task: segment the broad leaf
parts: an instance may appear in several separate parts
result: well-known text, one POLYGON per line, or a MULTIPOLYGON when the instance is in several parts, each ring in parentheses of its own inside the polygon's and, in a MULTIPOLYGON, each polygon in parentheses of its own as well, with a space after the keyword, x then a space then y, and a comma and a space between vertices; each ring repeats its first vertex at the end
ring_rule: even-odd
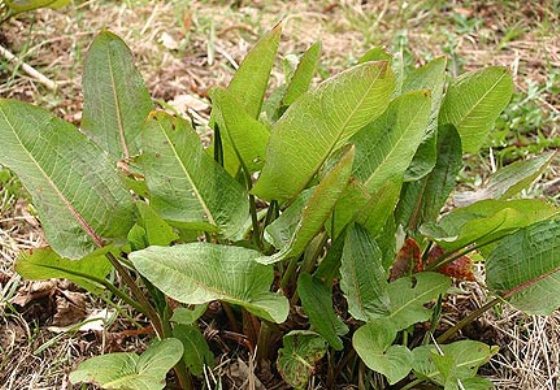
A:
POLYGON ((536 315, 551 315, 560 305, 560 219, 540 222, 523 229, 499 241, 487 259, 486 280, 488 287, 497 293, 509 299, 514 306, 528 313, 536 315))
POLYGON ((169 247, 152 247, 132 253, 129 257, 138 271, 155 286, 171 298, 186 304, 204 304, 217 299, 241 306, 256 315, 270 321, 281 323, 286 319, 288 312, 288 300, 284 297, 269 291, 274 278, 273 268, 259 264, 254 260, 261 255, 255 251, 245 248, 204 243, 191 243, 169 247))
POLYGON ((222 138, 226 138, 229 143, 233 148, 242 166, 249 172, 253 172, 259 170, 264 163, 266 148, 270 134, 265 125, 245 112, 238 102, 226 91, 217 89, 213 93, 213 101, 219 108, 223 125, 222 130, 222 138))
POLYGON ((389 299, 387 291, 388 286, 386 273, 382 265, 382 254, 375 241, 367 230, 358 224, 353 224, 347 229, 340 270, 341 275, 340 286, 348 302, 348 311, 357 320, 366 321, 373 317, 386 314, 389 308, 389 299))
POLYGON ((147 184, 151 194, 151 206, 166 220, 180 227, 195 230, 217 231, 228 237, 236 234, 242 227, 248 217, 248 204, 246 192, 234 179, 205 152, 196 133, 185 120, 172 117, 164 113, 154 113, 146 122, 143 133, 144 152, 139 161, 144 171, 147 184))
POLYGON ((333 307, 331 290, 317 279, 308 274, 302 274, 298 280, 298 288, 297 290, 302 302, 303 308, 308 317, 314 331, 320 334, 334 349, 339 350, 343 349, 343 343, 339 336, 348 333, 348 328, 344 323, 335 313, 333 307))
POLYGON ((558 212, 554 206, 543 201, 537 200, 524 199, 522 200, 501 201, 495 200, 486 200, 475 203, 467 207, 456 209, 446 215, 437 223, 430 223, 422 225, 420 231, 425 235, 436 241, 440 246, 449 251, 455 250, 476 242, 479 246, 511 233, 515 230, 550 217, 558 212))
POLYGON ((429 62, 425 65, 412 71, 407 75, 402 87, 402 93, 404 93, 416 90, 427 89, 431 91, 431 108, 429 121, 422 142, 419 146, 410 165, 405 173, 405 181, 417 180, 423 177, 433 169, 436 163, 437 157, 437 136, 438 116, 441 104, 445 79, 445 73, 447 62, 446 57, 439 57, 429 62))
POLYGON ((140 145, 140 134, 143 123, 152 108, 152 102, 148 91, 140 74, 135 68, 132 54, 124 42, 117 36, 108 31, 102 31, 95 39, 89 49, 84 68, 83 84, 84 102, 83 118, 81 125, 82 130, 96 142, 101 148, 107 152, 113 161, 126 159, 138 153, 140 145))
POLYGON ((95 248, 103 246, 105 239, 124 239, 134 223, 134 206, 129 194, 124 188, 118 175, 103 152, 72 125, 39 108, 20 102, 0 99, 0 163, 14 171, 31 195, 50 246, 62 256, 72 259, 78 259, 92 252, 95 248))
POLYGON ((291 331, 283 337, 283 348, 279 349, 278 353, 278 357, 276 365, 279 373, 286 382, 296 390, 306 390, 310 375, 314 372, 314 367, 317 362, 322 359, 328 349, 324 339, 316 333, 308 331, 291 331))
POLYGON ((431 106, 430 90, 423 90, 404 94, 393 100, 384 114, 361 130, 349 141, 356 145, 356 155, 353 174, 363 182, 370 193, 377 191, 388 179, 402 178, 406 170, 410 164, 418 147, 424 136, 429 119, 431 106))
POLYGON ((451 279, 437 273, 423 272, 410 277, 403 277, 389 284, 388 290, 390 303, 390 314, 384 317, 390 321, 396 330, 400 330, 405 329, 416 323, 429 320, 431 315, 431 310, 425 307, 426 304, 437 299, 441 295, 445 294, 451 286, 451 279))
POLYGON ((42 248, 21 252, 17 258, 14 266, 17 273, 27 280, 44 280, 52 278, 62 278, 67 279, 87 290, 93 293, 98 294, 103 291, 103 286, 89 278, 104 279, 111 270, 112 266, 104 256, 112 247, 107 247, 96 251, 79 260, 70 260, 62 257, 57 254, 50 248, 42 248))
POLYGON ((369 368, 386 376, 391 385, 396 383, 408 375, 411 369, 412 359, 412 353, 407 347, 399 345, 392 345, 396 337, 397 331, 388 320, 379 319, 368 323, 360 328, 355 332, 352 340, 354 348, 359 356, 369 368))
POLYGON ((435 221, 455 185, 456 177, 462 165, 461 139, 452 125, 438 128, 437 157, 435 166, 428 176, 414 182, 405 183, 401 192, 400 200, 395 215, 398 223, 412 231, 425 222, 435 221))
POLYGON ((513 82, 508 70, 503 67, 488 67, 478 71, 464 74, 455 80, 448 88, 440 111, 439 120, 439 125, 453 124, 461 136, 463 151, 469 153, 475 153, 485 142, 498 116, 510 101, 513 90, 513 82))
POLYGON ((376 118, 386 109, 389 97, 394 85, 393 75, 386 62, 371 62, 354 67, 327 80, 314 90, 304 94, 290 107, 279 121, 274 125, 267 151, 266 163, 253 191, 261 198, 282 200, 293 199, 304 189, 332 152, 341 146, 362 127, 376 118))
POLYGON ((188 368, 191 373, 197 376, 201 376, 204 372, 204 366, 214 367, 214 356, 210 350, 205 338, 197 327, 193 325, 185 325, 181 324, 174 326, 173 331, 172 330, 173 337, 181 341, 183 345, 183 359, 188 368))
POLYGON ((337 201, 347 186, 351 174, 355 148, 351 146, 346 148, 337 164, 327 173, 323 179, 312 191, 303 208, 297 204, 291 205, 299 211, 292 212, 288 207, 286 218, 283 215, 271 224, 269 230, 292 231, 290 238, 280 252, 268 257, 262 257, 256 260, 264 264, 269 264, 293 257, 297 257, 302 254, 307 245, 318 232, 322 229, 325 222, 329 217, 337 201), (299 215, 297 225, 292 228, 294 221, 294 215, 299 215))
MULTIPOLYGON (((497 353, 498 347, 492 347, 480 342, 469 340, 463 340, 451 344, 443 345, 429 345, 417 347, 412 351, 413 357, 413 369, 418 377, 429 380, 445 387, 445 389, 460 389, 461 387, 455 387, 460 380, 464 386, 465 385, 462 381, 475 377, 479 368, 490 360, 493 355, 497 353)), ((471 387, 463 387, 465 389, 471 389, 471 387)))
POLYGON ((488 199, 506 199, 515 195, 531 185, 546 169, 556 154, 554 151, 528 160, 515 162, 493 173, 488 179, 485 185, 477 191, 460 193, 454 196, 454 202, 462 206, 465 206, 478 201, 488 199))
POLYGON ((295 102, 297 98, 298 98, 308 90, 314 74, 318 65, 321 52, 321 42, 316 42, 307 50, 301 58, 289 82, 284 96, 282 100, 283 106, 288 106, 295 102))
POLYGON ((94 357, 79 364, 78 368, 70 374, 70 381, 75 384, 82 382, 95 384, 105 389, 134 390, 154 390, 165 389, 165 378, 168 371, 180 360, 183 353, 183 347, 180 341, 176 339, 170 338, 155 342, 140 356, 134 353, 113 353, 94 357))

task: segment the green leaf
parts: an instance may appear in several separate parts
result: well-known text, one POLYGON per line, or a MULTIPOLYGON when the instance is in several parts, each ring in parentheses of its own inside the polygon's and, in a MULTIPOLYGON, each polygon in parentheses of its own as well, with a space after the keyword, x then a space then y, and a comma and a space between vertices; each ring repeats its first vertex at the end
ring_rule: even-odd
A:
POLYGON ((524 199, 510 201, 488 200, 481 201, 464 208, 459 208, 446 215, 437 223, 428 223, 421 226, 420 232, 434 240, 447 251, 455 250, 476 242, 479 246, 509 234, 518 229, 548 218, 559 212, 552 204, 539 200, 524 199))
POLYGON ((332 152, 343 145, 354 133, 384 112, 394 85, 394 77, 386 62, 370 62, 349 69, 321 83, 319 87, 302 95, 286 112, 279 121, 275 123, 267 150, 266 162, 260 177, 253 190, 255 194, 264 199, 286 200, 295 198, 307 185, 332 152))
POLYGON ((353 224, 347 229, 340 269, 341 277, 340 286, 348 302, 348 311, 357 320, 366 321, 372 317, 377 317, 388 313, 389 304, 387 276, 382 265, 382 253, 375 241, 367 230, 358 224, 353 224))
POLYGON ((140 356, 134 353, 113 353, 94 357, 79 364, 78 368, 70 374, 70 381, 74 384, 82 382, 95 384, 105 389, 134 390, 154 390, 165 389, 165 378, 168 371, 180 360, 183 353, 183 347, 180 341, 176 339, 170 338, 152 343, 148 349, 140 356))
POLYGON ((490 175, 484 187, 476 191, 457 194, 454 198, 455 203, 465 206, 474 202, 487 199, 506 199, 515 195, 531 185, 547 168, 556 154, 555 152, 549 152, 528 160, 515 162, 501 169, 490 175))
POLYGON ((203 243, 192 243, 169 247, 152 247, 132 253, 129 257, 137 270, 155 286, 171 298, 186 304, 202 304, 217 300, 222 300, 229 303, 239 305, 261 318, 278 323, 284 322, 288 314, 288 302, 285 297, 269 291, 274 278, 273 268, 259 264, 254 260, 260 256, 259 252, 244 248, 203 243))
MULTIPOLYGON (((475 377, 477 372, 480 367, 488 362, 493 355, 497 353, 498 347, 492 347, 480 342, 469 340, 462 340, 451 344, 434 346, 435 345, 428 345, 417 347, 412 351, 413 357, 413 369, 416 375, 420 378, 427 379, 445 387, 445 389, 455 389, 458 381, 468 380, 475 377)), ((471 387, 462 387, 466 389, 471 387)))
POLYGON ((112 266, 104 255, 113 248, 105 247, 90 254, 79 260, 70 260, 62 257, 57 254, 50 248, 40 248, 21 252, 17 258, 14 266, 17 273, 27 280, 44 280, 52 278, 64 278, 95 294, 100 294, 103 290, 103 286, 87 278, 87 276, 100 279, 104 279, 111 270, 112 266))
POLYGON ((351 138, 350 143, 354 143, 356 147, 356 155, 353 173, 365 186, 370 193, 376 192, 387 180, 396 179, 401 179, 413 158, 417 148, 423 138, 429 119, 431 103, 430 92, 425 90, 408 93, 400 96, 391 102, 386 112, 379 118, 368 125, 351 138))
POLYGON ((68 4, 71 0, 4 0, 7 6, 12 10, 18 13, 23 12, 30 11, 46 7, 56 9, 60 8, 68 4))
POLYGON ((153 209, 151 206, 143 202, 137 202, 136 204, 141 217, 140 227, 144 229, 146 241, 149 245, 156 245, 165 246, 170 244, 170 243, 179 239, 178 235, 174 232, 172 227, 167 224, 153 209))
POLYGON ((327 348, 325 341, 322 337, 313 332, 307 331, 291 331, 283 337, 283 348, 279 349, 277 363, 276 363, 278 371, 285 381, 296 390, 301 390, 306 389, 310 376, 314 371, 315 364, 322 359, 326 352, 327 348))
POLYGON ((457 175, 462 165, 462 159, 461 140, 457 132, 451 124, 438 129, 437 158, 435 167, 428 175, 417 181, 404 184, 398 206, 395 215, 398 223, 412 231, 416 230, 422 223, 436 220, 455 185, 457 175))
MULTIPOLYGON (((240 65, 227 88, 228 95, 235 98, 240 107, 239 111, 242 116, 258 120, 260 113, 279 44, 282 30, 281 24, 279 24, 262 37, 248 53, 240 65)), ((229 173, 233 176, 236 175, 240 165, 239 159, 231 142, 229 137, 222 137, 224 160, 224 165, 229 173)), ((227 126, 223 122, 219 104, 213 107, 209 125, 213 128, 216 122, 221 130, 227 126)), ((240 138, 238 141, 242 142, 240 138)))
POLYGON ((508 69, 503 67, 488 67, 481 70, 464 74, 455 80, 448 88, 440 111, 439 120, 439 125, 453 124, 461 135, 463 151, 469 153, 476 153, 486 140, 497 118, 510 101, 513 91, 513 81, 508 69))
POLYGON ((205 152, 196 133, 185 120, 172 117, 164 113, 154 113, 145 124, 143 135, 144 152, 139 161, 143 169, 148 187, 152 196, 151 205, 160 216, 174 225, 192 230, 219 231, 227 238, 234 235, 241 229, 248 217, 248 207, 247 195, 241 185, 237 182, 205 152))
POLYGON ((446 57, 439 57, 429 62, 425 65, 414 70, 409 73, 404 81, 402 88, 402 93, 424 89, 429 89, 431 93, 431 108, 429 120, 422 143, 419 146, 410 165, 405 173, 405 180, 408 181, 418 180, 428 174, 435 167, 437 156, 437 136, 436 132, 438 124, 438 116, 442 99, 447 61, 446 57))
POLYGON ((226 91, 217 89, 213 91, 213 101, 219 108, 219 112, 222 116, 223 130, 222 134, 226 137, 229 143, 233 148, 240 162, 250 173, 261 169, 264 162, 266 147, 270 135, 269 131, 264 124, 247 114, 233 96, 226 91))
POLYGON ((301 274, 298 280, 297 292, 301 299, 303 308, 308 317, 314 331, 320 334, 335 350, 343 350, 343 343, 339 336, 348 333, 348 328, 344 323, 334 312, 332 300, 332 294, 329 287, 325 286, 320 280, 308 274, 301 274))
POLYGON ((230 83, 227 88, 228 92, 237 99, 246 113, 257 120, 261 111, 262 104, 278 48, 282 31, 282 25, 278 24, 269 32, 262 37, 249 52, 241 63, 230 83))
POLYGON ((307 245, 322 228, 329 217, 338 199, 348 184, 351 172, 354 155, 354 147, 349 145, 345 150, 337 164, 327 173, 323 179, 313 190, 302 209, 299 202, 292 207, 299 211, 300 218, 296 219, 298 224, 293 227, 297 211, 292 211, 288 208, 286 218, 283 214, 267 228, 277 237, 274 241, 279 241, 280 234, 274 232, 283 231, 282 236, 286 236, 286 232, 293 231, 289 240, 281 250, 274 255, 257 259, 260 263, 269 264, 293 257, 297 257, 302 254, 307 245))
POLYGON ((486 264, 486 281, 489 288, 498 294, 510 299, 510 303, 519 309, 533 315, 551 315, 560 305, 560 219, 555 219, 534 224, 500 240, 487 259, 486 264))
POLYGON ((396 337, 397 332, 390 322, 383 319, 379 319, 370 322, 360 328, 355 332, 352 340, 354 348, 367 367, 386 376, 391 385, 396 383, 408 375, 411 369, 412 359, 412 353, 407 347, 399 345, 392 345, 396 337))
POLYGON ((138 153, 142 125, 152 108, 152 101, 149 93, 140 74, 135 67, 131 51, 119 37, 108 31, 102 31, 95 39, 89 49, 84 68, 83 84, 84 102, 83 117, 81 125, 82 130, 96 142, 101 148, 107 152, 113 161, 126 159, 138 153))
POLYGON ((428 272, 423 272, 410 277, 402 277, 389 284, 388 290, 390 305, 390 314, 384 317, 391 322, 393 327, 397 330, 405 329, 414 324, 420 322, 428 321, 431 317, 432 310, 425 308, 426 304, 437 299, 440 295, 444 295, 451 286, 451 279, 441 274, 428 272))
POLYGON ((363 63, 371 61, 386 61, 391 62, 392 58, 391 54, 390 54, 381 47, 374 47, 370 49, 365 53, 358 59, 358 63, 363 63))
POLYGON ((134 223, 134 206, 129 194, 124 188, 118 175, 102 151, 72 125, 51 115, 46 111, 28 104, 10 100, 0 100, 0 164, 10 168, 19 178, 31 195, 50 246, 62 256, 72 259, 78 259, 89 254, 96 248, 103 246, 105 239, 124 239, 134 223))
POLYGON ((191 373, 197 376, 201 376, 204 372, 204 366, 214 367, 214 356, 210 350, 208 345, 204 337, 197 326, 185 325, 180 324, 175 326, 172 331, 173 337, 181 341, 183 345, 183 359, 188 368, 191 373))
POLYGON ((316 42, 307 50, 301 58, 294 73, 289 82, 282 101, 283 106, 288 106, 295 102, 297 98, 298 98, 308 90, 314 74, 318 65, 321 52, 321 42, 316 42))
POLYGON ((171 322, 175 322, 179 324, 186 325, 191 325, 195 323, 206 311, 208 307, 207 303, 201 305, 197 305, 192 309, 181 307, 174 310, 172 315, 170 319, 171 322))

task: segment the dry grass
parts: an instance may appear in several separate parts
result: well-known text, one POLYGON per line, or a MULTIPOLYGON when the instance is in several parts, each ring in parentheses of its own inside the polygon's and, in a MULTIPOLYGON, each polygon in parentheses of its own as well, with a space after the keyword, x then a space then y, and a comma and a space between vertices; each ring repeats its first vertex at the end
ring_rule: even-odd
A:
MULTIPOLYGON (((154 98, 168 102, 180 97, 188 103, 182 108, 204 120, 208 115, 208 91, 213 85, 226 85, 240 60, 260 34, 284 17, 285 35, 281 48, 281 54, 299 53, 319 38, 323 44, 322 77, 345 67, 374 44, 402 50, 404 57, 420 63, 439 55, 450 55, 452 71, 456 73, 490 64, 511 66, 519 90, 526 91, 532 83, 545 84, 551 70, 560 66, 560 19, 551 2, 525 2, 512 6, 499 2, 452 2, 446 7, 433 8, 430 1, 406 2, 372 1, 247 1, 237 8, 220 1, 112 1, 90 0, 73 5, 62 12, 45 11, 10 22, 0 28, 0 43, 58 85, 57 91, 51 91, 17 67, 0 61, 0 96, 26 100, 55 111, 67 120, 79 123, 82 105, 80 73, 88 44, 101 28, 108 27, 130 44, 154 98)), ((99 334, 66 334, 39 355, 34 352, 54 335, 47 328, 53 321, 53 310, 46 314, 14 308, 11 302, 17 292, 31 287, 14 274, 12 264, 18 251, 44 245, 40 227, 25 202, 20 202, 0 184, 0 321, 0 385, 7 389, 68 389, 67 374, 77 358, 98 353, 106 348, 106 336, 131 326, 129 319, 122 320, 99 334)), ((502 389, 556 389, 560 364, 560 314, 548 318, 528 317, 506 306, 501 314, 488 313, 478 325, 501 346, 501 353, 484 372, 502 389)), ((208 372, 205 381, 210 384, 219 382, 220 375, 234 388, 245 388, 247 380, 253 380, 251 359, 241 362, 224 359, 214 373, 208 372)), ((560 99, 548 90, 535 97, 544 115, 552 119, 543 131, 546 137, 556 137, 560 120, 560 99)), ((539 192, 557 199, 560 169, 557 163, 537 188, 539 192)), ((485 299, 475 287, 468 293, 451 303, 460 312, 471 310, 485 299)), ((128 340, 113 349, 142 350, 143 339, 128 340)), ((87 297, 89 307, 104 307, 104 302, 87 297)), ((283 74, 278 67, 273 74, 273 83, 282 82, 283 74)), ((205 332, 209 338, 214 334, 211 322, 205 332)), ((48 298, 51 305, 58 292, 48 298)))

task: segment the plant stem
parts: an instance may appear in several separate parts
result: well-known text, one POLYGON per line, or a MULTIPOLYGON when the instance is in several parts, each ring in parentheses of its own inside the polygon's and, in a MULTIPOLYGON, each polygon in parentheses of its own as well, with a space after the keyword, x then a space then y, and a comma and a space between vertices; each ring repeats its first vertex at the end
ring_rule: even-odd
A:
POLYGON ((313 255, 308 256, 304 256, 303 262, 301 268, 301 273, 310 273, 313 269, 313 267, 322 253, 328 238, 326 232, 322 231, 317 237, 317 245, 315 249, 312 254, 313 255))
POLYGON ((416 386, 425 381, 422 379, 415 379, 415 380, 400 388, 402 389, 399 390, 408 390, 412 389, 416 386))
POLYGON ((479 308, 475 310, 441 335, 437 339, 437 343, 442 343, 446 341, 453 336, 459 331, 476 319, 485 312, 499 303, 503 301, 503 298, 497 297, 479 308))
POLYGON ((281 286, 282 290, 286 293, 286 291, 294 275, 297 268, 299 257, 292 257, 289 261, 289 262, 288 266, 283 275, 281 282, 281 286))
POLYGON ((129 287, 133 295, 144 309, 147 316, 151 322, 157 334, 161 337, 163 336, 163 327, 159 316, 153 307, 127 270, 115 257, 112 253, 108 252, 105 255, 121 277, 126 285, 129 287))
POLYGON ((225 313, 227 317, 231 327, 234 332, 239 333, 241 333, 240 332, 235 316, 231 307, 228 303, 222 301, 220 302, 225 313))
POLYGON ((257 364, 260 365, 264 361, 269 359, 270 353, 270 339, 272 334, 272 330, 268 323, 263 320, 261 324, 257 341, 257 347, 256 356, 257 364))

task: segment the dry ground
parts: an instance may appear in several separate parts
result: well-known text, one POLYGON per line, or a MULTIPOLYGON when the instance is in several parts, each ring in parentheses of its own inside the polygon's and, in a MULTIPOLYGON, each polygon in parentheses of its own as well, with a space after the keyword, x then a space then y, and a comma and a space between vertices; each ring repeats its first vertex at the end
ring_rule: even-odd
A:
MULTIPOLYGON (((82 104, 80 77, 84 55, 95 33, 106 27, 123 37, 135 52, 138 64, 154 97, 162 102, 172 102, 181 112, 208 118, 207 90, 213 86, 226 84, 240 60, 259 35, 283 18, 285 22, 285 34, 281 49, 284 58, 289 59, 289 53, 299 53, 319 38, 323 44, 322 77, 354 62, 359 55, 374 45, 383 45, 402 55, 413 65, 443 54, 450 58, 450 69, 454 74, 492 64, 510 66, 519 92, 501 124, 492 148, 470 159, 463 178, 466 186, 476 186, 482 178, 503 162, 547 148, 559 148, 560 98, 560 6, 557 1, 524 2, 424 1, 239 1, 226 4, 219 1, 113 1, 78 1, 60 12, 46 10, 10 21, 0 26, 0 44, 57 85, 55 91, 25 72, 21 65, 0 60, 0 96, 26 100, 55 111, 69 121, 79 122, 82 104)), ((52 326, 78 323, 92 311, 107 307, 106 303, 83 294, 64 283, 31 284, 23 282, 13 271, 13 260, 19 250, 44 244, 40 227, 16 182, 0 175, 0 387, 7 389, 68 389, 67 374, 78 358, 108 350, 132 350, 141 348, 143 340, 126 332, 132 322, 143 321, 123 307, 109 308, 125 315, 96 331, 54 333, 52 326), (80 313, 76 318, 67 313, 80 313)), ((500 312, 489 313, 470 332, 479 338, 488 337, 501 346, 501 353, 484 370, 500 389, 557 389, 560 365, 560 314, 547 318, 529 317, 504 306, 500 312)), ((531 192, 558 202, 560 166, 557 162, 531 192)), ((251 366, 225 360, 215 370, 215 376, 224 375, 226 383, 236 382, 240 388, 251 366)), ((478 306, 485 300, 474 286, 465 286, 465 293, 448 304, 459 314, 478 306)), ((280 63, 274 73, 273 83, 283 79, 280 63)), ((211 339, 217 334, 210 323, 205 334, 211 339)))

